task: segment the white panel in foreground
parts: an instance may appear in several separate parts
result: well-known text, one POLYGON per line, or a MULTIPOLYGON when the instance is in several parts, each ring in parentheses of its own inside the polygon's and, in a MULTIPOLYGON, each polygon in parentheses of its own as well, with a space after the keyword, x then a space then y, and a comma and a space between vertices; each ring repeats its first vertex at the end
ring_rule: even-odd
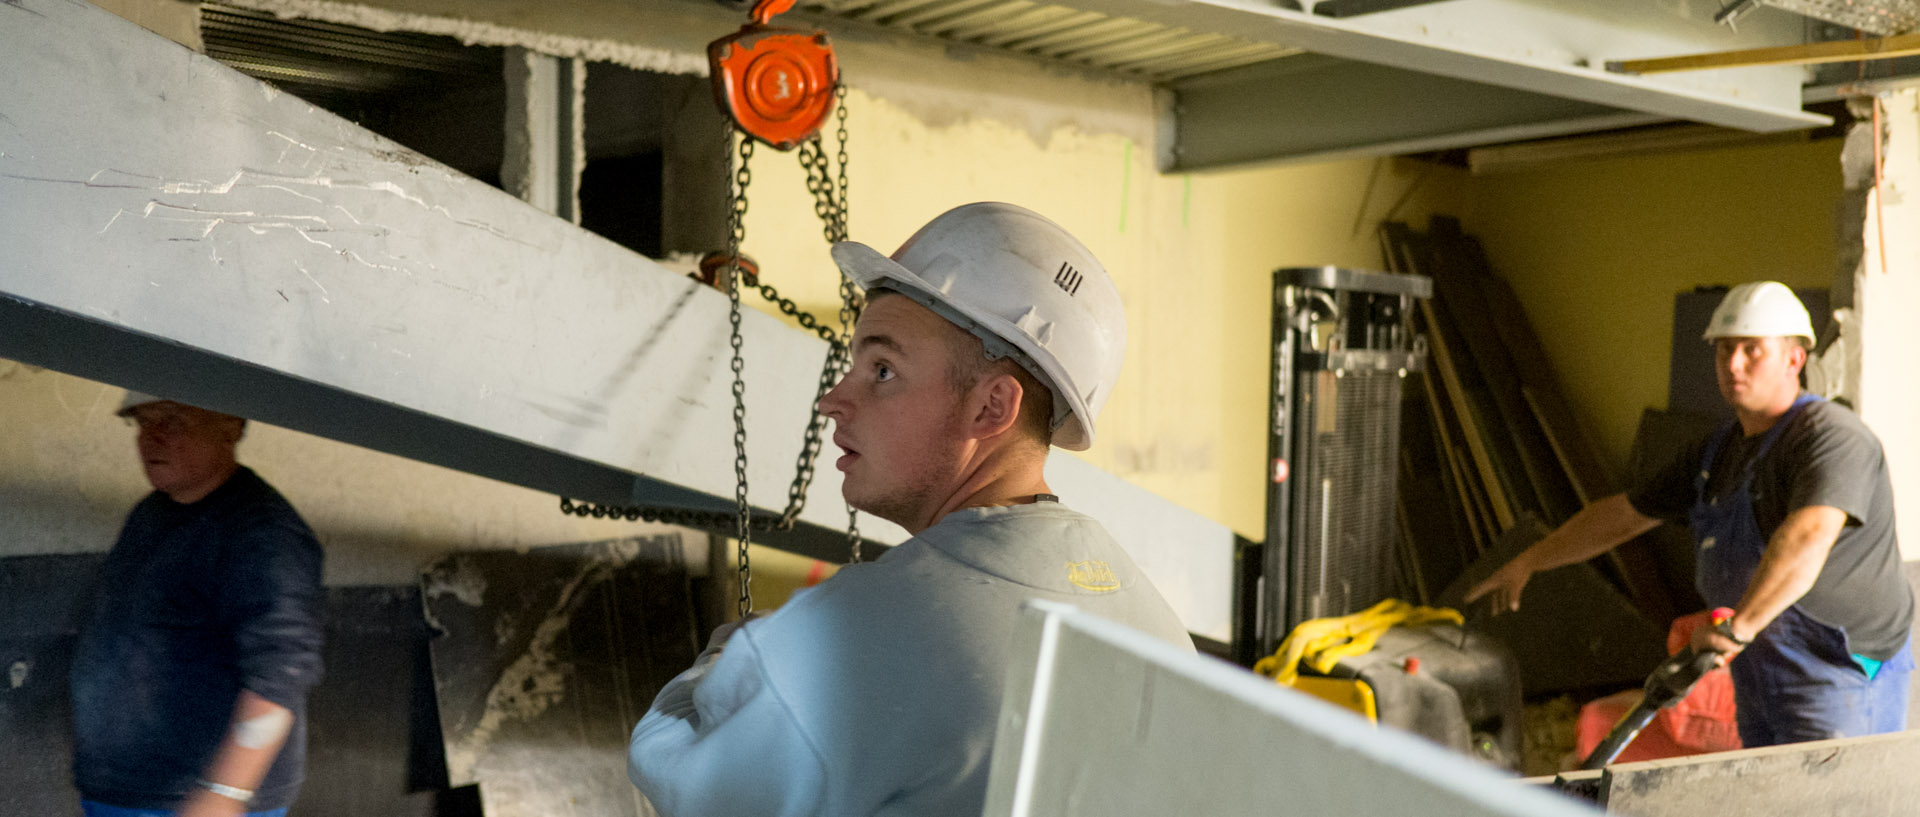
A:
POLYGON ((1031 602, 1015 648, 1025 657, 1010 668, 995 744, 985 811, 987 817, 1029 817, 1286 814, 1319 817, 1481 817, 1581 817, 1599 812, 1559 796, 1534 789, 1410 735, 1374 728, 1356 716, 1216 660, 1187 653, 1130 629, 1059 604, 1031 602))

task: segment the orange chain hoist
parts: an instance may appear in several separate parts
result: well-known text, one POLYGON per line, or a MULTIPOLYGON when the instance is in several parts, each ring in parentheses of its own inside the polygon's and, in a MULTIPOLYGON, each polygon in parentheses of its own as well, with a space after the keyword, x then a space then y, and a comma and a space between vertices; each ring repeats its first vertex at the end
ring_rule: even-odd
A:
POLYGON ((838 62, 825 32, 771 27, 771 18, 790 9, 796 0, 758 0, 751 10, 752 21, 738 32, 710 43, 708 53, 717 101, 741 131, 777 149, 786 151, 812 138, 832 114, 839 77, 838 62))
MULTIPOLYGON (((849 366, 849 337, 862 300, 851 280, 841 274, 839 328, 837 332, 760 278, 760 267, 742 252, 751 160, 756 140, 783 152, 796 147, 828 243, 847 240, 847 128, 837 61, 825 32, 771 27, 771 18, 793 7, 795 0, 758 0, 752 4, 750 24, 708 45, 716 101, 731 121, 725 136, 729 154, 727 249, 706 254, 693 278, 728 294, 736 486, 733 513, 642 505, 622 506, 560 499, 563 514, 687 524, 731 533, 737 544, 738 612, 743 619, 752 611, 750 543, 754 532, 792 530, 805 505, 826 423, 818 403, 849 366), (755 290, 801 326, 829 343, 784 510, 777 514, 758 513, 748 501, 745 393, 740 295, 743 287, 755 290), (837 153, 830 155, 819 130, 837 112, 837 153)), ((849 505, 847 535, 852 563, 862 559, 857 513, 849 505)))

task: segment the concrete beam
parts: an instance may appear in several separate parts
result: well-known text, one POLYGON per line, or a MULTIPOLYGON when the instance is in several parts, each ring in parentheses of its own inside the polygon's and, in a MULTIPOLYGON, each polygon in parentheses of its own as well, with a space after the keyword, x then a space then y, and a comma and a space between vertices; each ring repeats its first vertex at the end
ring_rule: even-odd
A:
POLYGON ((1910 813, 1920 800, 1920 777, 1912 772, 1920 763, 1920 732, 1897 733, 1615 765, 1607 768, 1602 788, 1607 812, 1635 817, 1697 817, 1704 814, 1738 814, 1750 817, 1802 817, 1809 814, 1886 815, 1910 813))
POLYGON ((1845 160, 1850 181, 1847 198, 1859 200, 1860 229, 1851 236, 1854 246, 1841 249, 1858 253, 1861 265, 1851 277, 1852 302, 1833 304, 1855 311, 1844 340, 1851 348, 1852 382, 1858 383, 1857 412, 1881 439, 1893 481, 1898 539, 1905 559, 1920 559, 1920 425, 1913 421, 1920 411, 1920 382, 1913 377, 1910 357, 1901 352, 1920 340, 1920 325, 1911 318, 1911 304, 1920 303, 1920 237, 1914 228, 1920 221, 1920 203, 1910 194, 1920 183, 1920 90, 1912 87, 1879 93, 1858 107, 1865 122, 1855 128, 1870 131, 1850 137, 1845 160))
POLYGON ((505 149, 501 171, 502 186, 538 209, 575 224, 580 224, 580 184, 586 161, 584 104, 587 67, 582 59, 550 56, 519 47, 505 49, 504 70, 506 88, 505 149))
MULTIPOLYGON (((131 388, 164 394, 279 425, 544 491, 594 501, 726 510, 734 489, 726 298, 673 271, 361 128, 77 0, 8 0, 0 4, 0 205, 0 356, 131 388)), ((1223 641, 1229 636, 1232 532, 1063 452, 1055 452, 1047 474, 1066 503, 1098 515, 1164 590, 1192 631, 1223 641)), ((751 503, 770 512, 784 507, 826 344, 750 309, 744 316, 751 503)), ((765 538, 768 544, 834 561, 845 557, 838 473, 828 466, 814 478, 799 531, 765 538)), ((881 545, 905 538, 897 526, 865 518, 862 532, 881 545)))

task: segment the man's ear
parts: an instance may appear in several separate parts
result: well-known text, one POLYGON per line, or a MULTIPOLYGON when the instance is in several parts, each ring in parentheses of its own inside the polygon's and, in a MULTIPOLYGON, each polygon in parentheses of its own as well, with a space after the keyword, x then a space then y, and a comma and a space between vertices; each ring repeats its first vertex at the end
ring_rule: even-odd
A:
POLYGON ((1796 339, 1789 343, 1785 344, 1787 351, 1789 365, 1793 367, 1796 374, 1804 369, 1806 364, 1810 358, 1811 353, 1807 346, 1796 339), (1797 355, 1797 363, 1795 360, 1797 355))
POLYGON ((1018 379, 1004 372, 983 377, 973 390, 970 398, 973 408, 969 434, 973 439, 986 439, 1004 434, 1014 428, 1017 423, 1024 390, 1018 379))

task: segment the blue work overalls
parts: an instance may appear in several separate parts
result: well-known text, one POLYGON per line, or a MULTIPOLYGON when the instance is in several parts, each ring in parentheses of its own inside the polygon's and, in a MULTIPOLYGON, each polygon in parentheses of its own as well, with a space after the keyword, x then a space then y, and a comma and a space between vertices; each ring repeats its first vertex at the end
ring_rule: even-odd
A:
MULTIPOLYGON (((1736 694, 1738 727, 1744 746, 1753 747, 1898 731, 1905 729, 1909 676, 1914 666, 1910 644, 1871 673, 1851 652, 1845 631, 1811 618, 1796 603, 1777 617, 1730 664, 1736 694)), ((1697 499, 1690 513, 1697 551, 1696 585, 1710 607, 1736 607, 1754 576, 1768 543, 1755 519, 1752 479, 1755 467, 1797 415, 1818 397, 1802 394, 1787 413, 1768 430, 1747 462, 1734 490, 1716 501, 1708 495, 1710 472, 1722 443, 1741 431, 1738 424, 1710 440, 1696 481, 1697 499)))

